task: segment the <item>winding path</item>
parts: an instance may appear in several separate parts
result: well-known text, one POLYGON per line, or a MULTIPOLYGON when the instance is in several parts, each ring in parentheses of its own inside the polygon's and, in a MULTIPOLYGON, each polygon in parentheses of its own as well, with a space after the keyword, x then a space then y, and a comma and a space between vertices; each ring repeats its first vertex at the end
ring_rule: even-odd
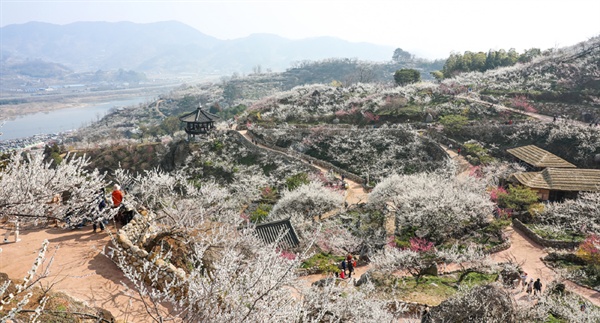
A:
MULTIPOLYGON (((456 97, 462 99, 469 101, 486 105, 497 108, 501 110, 505 110, 509 111, 528 116, 546 123, 554 122, 554 118, 550 116, 521 110, 513 108, 498 104, 493 103, 479 99, 474 98, 469 96, 460 95, 456 97)), ((576 124, 582 126, 588 126, 588 124, 580 121, 568 119, 559 119, 571 123, 576 124)))
MULTIPOLYGON (((368 198, 368 194, 364 190, 361 184, 360 184, 347 178, 343 180, 348 184, 348 188, 345 191, 345 201, 349 205, 353 204, 366 203, 368 198)), ((329 170, 323 167, 317 165, 311 164, 305 160, 296 156, 289 154, 276 150, 270 148, 257 143, 254 143, 252 137, 248 134, 247 130, 237 130, 247 141, 260 148, 289 157, 316 168, 320 170, 323 174, 327 174, 329 170)), ((329 216, 323 215, 321 219, 327 218, 329 216)))
MULTIPOLYGON (((22 231, 20 236, 21 242, 0 244, 0 272, 4 272, 12 279, 22 280, 32 265, 45 238, 50 242, 46 255, 48 260, 54 255, 53 262, 50 267, 50 276, 43 281, 45 287, 54 284, 52 291, 56 292, 60 291, 92 307, 100 307, 109 311, 114 315, 118 322, 143 323, 152 321, 146 312, 144 305, 139 296, 131 288, 129 281, 112 261, 101 253, 102 249, 110 246, 111 242, 109 235, 105 232, 93 233, 90 225, 73 230, 52 227, 40 229, 22 231)), ((112 225, 108 225, 106 230, 116 231, 112 225)))
MULTIPOLYGON (((511 226, 506 232, 510 236, 511 242, 510 248, 504 251, 493 254, 492 259, 498 262, 504 262, 510 259, 516 260, 522 267, 529 277, 535 279, 540 278, 543 285, 545 286, 550 282, 558 277, 557 273, 546 265, 541 259, 547 255, 543 247, 535 243, 520 231, 511 226)), ((588 288, 583 287, 568 280, 564 280, 568 290, 572 291, 584 297, 597 306, 600 306, 600 293, 588 288)), ((518 288, 515 298, 520 301, 526 301, 527 297, 526 293, 522 292, 518 288)))
MULTIPOLYGON (((67 230, 55 228, 49 228, 25 231, 21 232, 21 242, 1 244, 0 261, 0 272, 6 272, 11 279, 22 279, 30 268, 44 239, 51 241, 47 255, 54 255, 54 246, 61 246, 56 251, 53 264, 50 268, 51 274, 45 283, 54 283, 53 291, 62 291, 69 295, 90 305, 108 309, 119 321, 136 322, 150 322, 149 317, 139 296, 126 289, 123 284, 127 285, 127 279, 115 264, 100 253, 101 249, 110 245, 110 239, 106 233, 92 233, 90 226, 77 230, 67 230)), ((543 248, 531 241, 520 232, 511 228, 508 232, 511 236, 512 244, 508 250, 494 254, 492 258, 497 261, 504 261, 510 256, 522 265, 525 271, 533 278, 541 278, 545 285, 558 275, 540 260, 547 254, 543 248)), ((345 199, 350 204, 366 202, 368 197, 360 184, 347 180, 349 186, 345 199)), ((586 298, 596 305, 600 306, 600 293, 566 281, 568 289, 586 298)), ((322 275, 310 275, 302 277, 307 284, 326 277, 322 275)), ((370 266, 356 267, 355 278, 369 270, 370 266)), ((450 156, 460 162, 465 159, 445 147, 450 156)), ((526 300, 526 295, 517 290, 514 296, 521 301, 526 300)), ((245 131, 239 131, 247 140, 252 141, 245 131)), ((261 148, 282 154, 281 152, 260 145, 261 148)), ((292 158, 307 162, 294 156, 286 155, 292 158)), ((317 167, 323 172, 327 172, 325 168, 317 167)), ((106 230, 114 230, 111 225, 106 230)))

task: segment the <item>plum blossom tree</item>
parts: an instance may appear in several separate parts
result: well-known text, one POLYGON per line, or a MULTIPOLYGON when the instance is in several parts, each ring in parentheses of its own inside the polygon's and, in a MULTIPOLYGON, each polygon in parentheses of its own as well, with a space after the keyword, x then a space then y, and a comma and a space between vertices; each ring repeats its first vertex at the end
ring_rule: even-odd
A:
POLYGON ((15 153, 10 156, 5 168, 0 170, 0 184, 3 188, 0 192, 0 217, 7 217, 11 221, 18 221, 22 224, 37 224, 52 219, 77 223, 95 216, 96 211, 98 190, 105 186, 104 177, 97 170, 89 171, 87 167, 89 163, 87 159, 68 156, 59 164, 55 165, 43 161, 43 155, 34 153, 15 153))
POLYGON ((566 200, 561 203, 550 203, 546 204, 542 212, 538 213, 537 220, 542 224, 552 226, 561 231, 567 230, 573 232, 578 232, 583 234, 600 232, 600 192, 590 192, 586 193, 581 193, 577 199, 571 200, 566 200))
POLYGON ((269 217, 273 219, 278 219, 287 217, 292 214, 298 215, 291 219, 300 223, 306 221, 312 221, 314 217, 319 216, 333 209, 341 207, 343 202, 343 196, 339 193, 325 187, 320 182, 311 182, 308 184, 302 185, 292 191, 284 191, 281 198, 274 206, 269 217))
POLYGON ((480 248, 470 246, 463 250, 455 245, 448 249, 437 249, 432 247, 419 249, 411 248, 403 249, 387 245, 381 250, 372 256, 372 265, 375 269, 390 273, 398 270, 402 270, 406 271, 416 278, 417 283, 429 268, 438 264, 448 265, 454 263, 459 265, 464 270, 470 269, 470 271, 481 270, 487 266, 491 266, 492 264, 488 256, 483 253, 480 248))
POLYGON ((411 227, 416 229, 416 235, 439 243, 452 236, 461 236, 469 228, 477 228, 489 222, 493 208, 493 204, 485 192, 485 181, 470 177, 450 177, 437 173, 422 173, 410 175, 393 175, 387 178, 377 185, 369 195, 369 205, 377 209, 393 212, 395 216, 397 230, 403 227, 411 227))

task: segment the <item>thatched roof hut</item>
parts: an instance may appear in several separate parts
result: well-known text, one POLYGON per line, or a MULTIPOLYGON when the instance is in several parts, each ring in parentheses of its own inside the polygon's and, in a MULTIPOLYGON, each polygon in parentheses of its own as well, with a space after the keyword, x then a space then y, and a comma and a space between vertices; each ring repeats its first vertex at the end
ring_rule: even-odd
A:
POLYGON ((539 172, 529 172, 519 173, 512 175, 511 179, 523 185, 531 188, 537 191, 541 200, 551 200, 555 201, 567 198, 575 198, 578 192, 584 191, 600 191, 600 169, 583 169, 547 168, 539 172))
POLYGON ((520 160, 532 166, 540 169, 545 168, 576 168, 576 166, 561 158, 549 152, 534 145, 529 145, 506 150, 507 152, 515 157, 520 160))
POLYGON ((534 172, 518 173, 514 175, 515 179, 522 184, 531 188, 567 191, 600 191, 600 169, 573 169, 547 168, 539 172, 534 172))

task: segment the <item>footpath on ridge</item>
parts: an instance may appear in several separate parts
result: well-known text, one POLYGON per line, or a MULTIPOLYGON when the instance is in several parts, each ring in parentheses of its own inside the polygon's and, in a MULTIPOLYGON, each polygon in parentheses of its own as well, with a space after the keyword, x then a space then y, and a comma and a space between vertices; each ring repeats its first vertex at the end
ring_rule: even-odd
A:
MULTIPOLYGON (((458 98, 481 104, 487 105, 490 107, 494 107, 503 110, 509 111, 528 116, 532 118, 536 119, 545 123, 549 123, 554 122, 554 117, 536 113, 521 110, 505 106, 506 105, 497 104, 467 96, 462 95, 458 95, 457 98, 458 98)), ((568 120, 569 123, 576 124, 583 126, 587 126, 589 125, 581 121, 573 120, 568 120)))

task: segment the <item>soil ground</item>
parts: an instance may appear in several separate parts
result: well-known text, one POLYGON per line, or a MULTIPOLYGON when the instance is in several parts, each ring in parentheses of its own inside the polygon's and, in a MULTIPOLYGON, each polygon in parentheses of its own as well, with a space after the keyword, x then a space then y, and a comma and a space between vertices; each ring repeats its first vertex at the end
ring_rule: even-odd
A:
POLYGON ((74 230, 50 227, 49 228, 21 231, 20 236, 21 241, 14 243, 14 236, 9 236, 10 243, 0 244, 0 272, 5 272, 12 280, 19 280, 24 278, 36 258, 44 240, 48 239, 50 243, 46 254, 48 259, 54 255, 53 262, 50 267, 50 276, 43 281, 44 285, 54 284, 52 291, 62 291, 76 299, 84 302, 93 307, 100 307, 109 311, 121 322, 151 322, 139 295, 125 287, 130 283, 118 267, 108 258, 101 253, 102 249, 111 245, 110 238, 106 230, 116 231, 110 224, 104 232, 93 233, 91 225, 74 230))

